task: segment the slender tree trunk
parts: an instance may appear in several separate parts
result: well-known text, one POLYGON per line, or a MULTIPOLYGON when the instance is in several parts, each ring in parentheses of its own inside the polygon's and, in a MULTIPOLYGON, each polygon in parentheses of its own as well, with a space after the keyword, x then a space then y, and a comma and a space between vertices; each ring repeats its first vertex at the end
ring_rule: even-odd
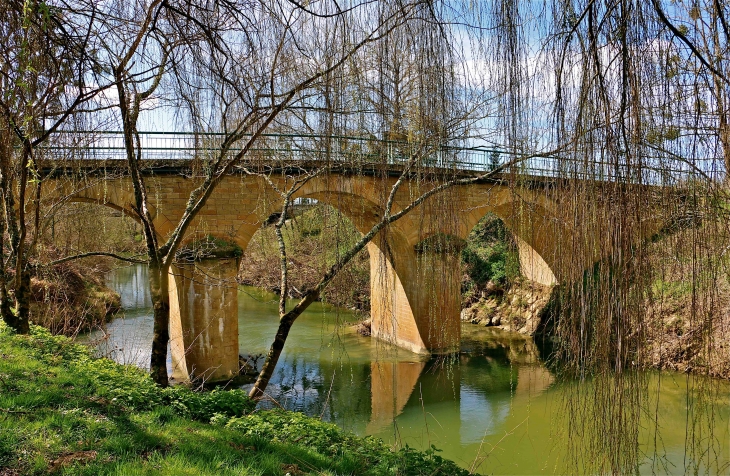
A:
MULTIPOLYGON (((25 221, 25 214, 26 192, 28 181, 28 167, 32 156, 29 143, 26 139, 23 149, 23 155, 20 170, 18 208, 16 226, 11 236, 15 261, 15 280, 14 290, 15 299, 16 329, 18 333, 25 334, 29 333, 30 294, 30 273, 27 267, 28 261, 28 254, 26 247, 27 228, 25 221)), ((15 218, 14 207, 9 210, 15 218)), ((12 196, 12 189, 7 196, 12 196)), ((6 203, 6 207, 11 204, 6 203)))
POLYGON ((280 323, 274 340, 267 355, 264 365, 258 377, 256 383, 248 395, 253 399, 259 399, 263 396, 265 391, 277 365, 290 330, 295 321, 307 307, 319 297, 319 292, 315 291, 310 291, 295 307, 280 319, 280 323))
POLYGON ((31 279, 30 272, 24 265, 20 272, 20 277, 18 280, 18 285, 15 291, 16 308, 17 318, 17 324, 16 331, 21 334, 29 334, 29 328, 30 301, 31 295, 31 279))
POLYGON ((149 265, 149 282, 154 315, 154 326, 150 369, 153 380, 159 385, 165 387, 169 385, 167 370, 167 350, 169 339, 170 306, 168 288, 169 284, 168 279, 168 271, 166 267, 158 263, 154 263, 149 265))
POLYGON ((719 119, 719 138, 722 150, 726 173, 725 179, 726 183, 730 181, 730 124, 728 124, 727 113, 721 109, 719 119))
MULTIPOLYGON (((8 277, 4 259, 5 253, 5 242, 4 237, 6 228, 5 223, 4 214, 0 213, 0 316, 6 324, 17 330, 15 324, 15 317, 11 309, 10 299, 7 290, 8 277)), ((4 182, 0 177, 0 183, 4 182)), ((0 206, 0 210, 4 207, 0 206)))
POLYGON ((288 292, 288 268, 286 247, 282 232, 282 228, 284 225, 286 218, 288 202, 289 197, 287 197, 283 206, 282 213, 275 226, 275 232, 278 244, 280 256, 280 288, 279 311, 280 320, 286 313, 286 300, 288 292))
POLYGON ((11 309, 11 301, 7 289, 7 285, 9 278, 6 267, 5 256, 6 251, 5 240, 5 234, 7 230, 5 207, 5 191, 8 187, 8 182, 7 177, 12 149, 9 138, 10 132, 4 121, 0 120, 0 146, 0 318, 9 326, 17 331, 16 319, 11 309))

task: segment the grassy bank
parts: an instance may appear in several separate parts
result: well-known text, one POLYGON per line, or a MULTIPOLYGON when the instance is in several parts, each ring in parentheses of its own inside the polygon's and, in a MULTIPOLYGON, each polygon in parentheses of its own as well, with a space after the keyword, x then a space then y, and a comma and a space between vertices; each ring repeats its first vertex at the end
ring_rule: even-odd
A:
POLYGON ((135 368, 121 366, 105 359, 93 359, 86 348, 36 326, 30 336, 15 336, 0 323, 0 475, 41 474, 173 474, 300 475, 305 474, 346 475, 455 475, 467 473, 432 452, 421 452, 406 448, 394 451, 380 440, 358 437, 340 430, 336 426, 295 413, 280 411, 251 412, 253 405, 242 391, 217 391, 197 394, 183 387, 164 389, 156 387, 145 373, 135 368))

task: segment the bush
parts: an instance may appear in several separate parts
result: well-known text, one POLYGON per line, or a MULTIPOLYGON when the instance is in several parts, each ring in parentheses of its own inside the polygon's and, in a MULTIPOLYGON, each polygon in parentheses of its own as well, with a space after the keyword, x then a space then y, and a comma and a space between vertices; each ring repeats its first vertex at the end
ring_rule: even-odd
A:
POLYGON ((244 391, 238 389, 224 390, 215 389, 209 392, 193 392, 185 387, 171 387, 163 390, 163 401, 172 408, 180 415, 201 421, 209 422, 215 414, 225 417, 240 417, 250 412, 255 408, 255 404, 244 391))
POLYGON ((499 286, 505 286, 511 280, 519 276, 519 259, 515 244, 509 232, 502 221, 494 215, 488 213, 473 229, 462 252, 462 259, 468 279, 464 286, 468 289, 475 286, 482 287, 490 281, 499 286))
POLYGON ((454 476, 469 475, 468 471, 459 468, 456 464, 437 455, 438 450, 433 446, 424 452, 408 447, 394 451, 380 439, 369 437, 361 438, 340 429, 335 425, 314 419, 299 413, 272 410, 266 412, 256 413, 240 418, 233 418, 228 421, 227 427, 238 431, 247 436, 255 437, 265 441, 285 443, 296 443, 331 458, 336 456, 357 461, 364 474, 383 475, 416 476, 431 475, 454 476))

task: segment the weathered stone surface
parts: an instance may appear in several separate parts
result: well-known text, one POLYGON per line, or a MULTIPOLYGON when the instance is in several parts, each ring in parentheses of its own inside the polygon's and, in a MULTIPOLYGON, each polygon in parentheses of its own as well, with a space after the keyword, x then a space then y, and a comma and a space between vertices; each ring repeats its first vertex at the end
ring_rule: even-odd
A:
POLYGON ((170 329, 173 377, 180 380, 197 379, 207 381, 213 381, 233 378, 239 374, 238 343, 238 308, 236 275, 238 268, 237 259, 208 259, 199 261, 174 265, 170 273, 170 329))

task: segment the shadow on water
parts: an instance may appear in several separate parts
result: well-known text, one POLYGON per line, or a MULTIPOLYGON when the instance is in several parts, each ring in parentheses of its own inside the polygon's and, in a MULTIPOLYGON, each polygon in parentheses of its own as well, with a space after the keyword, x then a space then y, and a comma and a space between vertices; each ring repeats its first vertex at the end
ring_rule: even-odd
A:
MULTIPOLYGON (((497 329, 463 324, 461 353, 451 358, 425 358, 357 334, 350 326, 357 318, 348 311, 315 303, 296 323, 267 392, 281 406, 333 422, 360 435, 374 435, 392 443, 424 449, 433 445, 442 450, 441 455, 485 474, 540 474, 567 473, 565 440, 574 437, 562 404, 579 388, 589 389, 590 382, 557 382, 543 362, 545 349, 526 336, 497 329)), ((646 459, 639 469, 642 474, 657 471, 657 453, 663 465, 660 473, 683 474, 689 466, 685 441, 691 381, 677 374, 650 374, 650 391, 662 385, 650 416, 662 429, 659 439, 651 430, 643 432, 640 439, 646 459)), ((110 275, 109 284, 123 295, 124 316, 87 338, 98 341, 98 352, 122 362, 147 367, 153 321, 143 266, 118 269, 110 275)), ((239 342, 241 355, 265 354, 278 325, 276 296, 253 288, 239 289, 239 342)), ((717 406, 712 436, 719 465, 730 462, 730 434, 728 407, 729 386, 722 382, 717 395, 726 402, 717 406)))

